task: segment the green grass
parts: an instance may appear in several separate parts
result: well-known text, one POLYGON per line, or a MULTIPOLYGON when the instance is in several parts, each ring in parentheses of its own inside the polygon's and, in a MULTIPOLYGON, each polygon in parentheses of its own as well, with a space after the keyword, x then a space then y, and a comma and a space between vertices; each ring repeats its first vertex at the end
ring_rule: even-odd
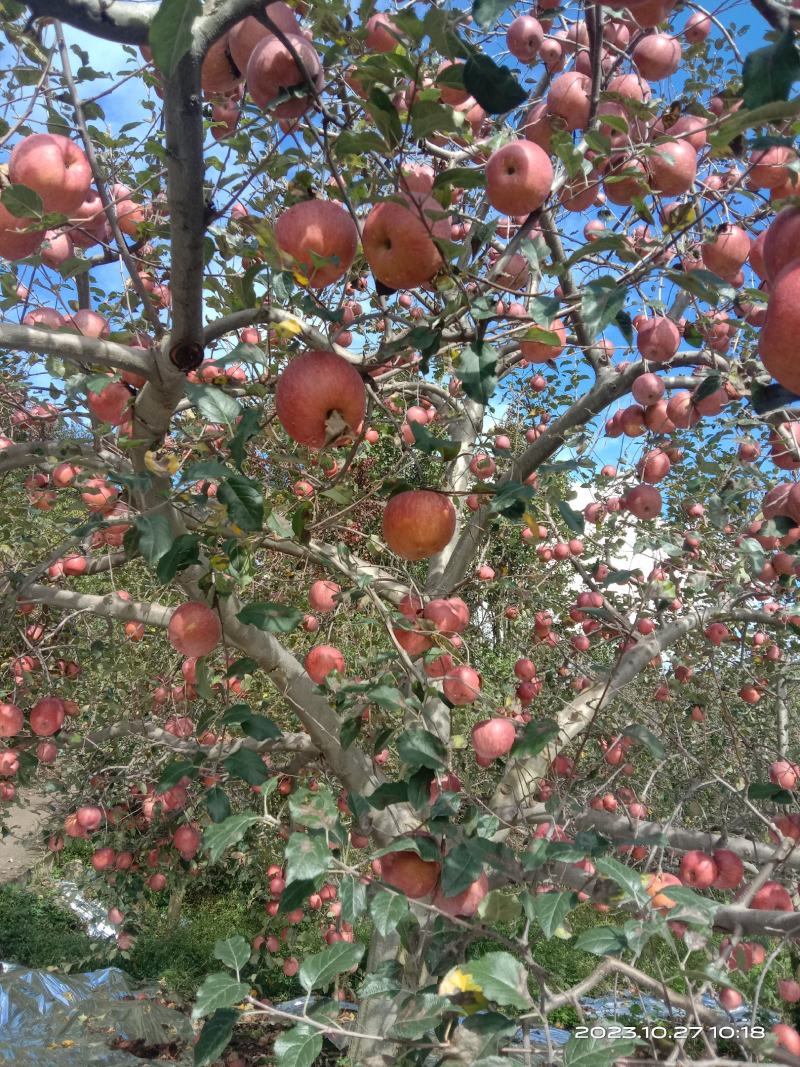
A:
POLYGON ((78 919, 72 912, 58 903, 52 894, 18 886, 1 886, 0 891, 0 959, 36 968, 55 967, 61 969, 92 969, 108 963, 108 947, 102 942, 94 940, 84 932, 78 919))

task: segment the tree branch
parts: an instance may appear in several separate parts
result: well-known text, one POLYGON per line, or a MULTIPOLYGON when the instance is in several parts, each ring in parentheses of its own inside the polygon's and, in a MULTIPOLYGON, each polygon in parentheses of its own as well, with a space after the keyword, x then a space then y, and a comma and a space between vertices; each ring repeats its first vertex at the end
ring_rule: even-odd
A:
POLYGON ((77 333, 26 326, 9 323, 0 323, 0 349, 19 349, 40 354, 51 355, 74 362, 85 369, 94 364, 107 368, 132 372, 148 379, 153 376, 154 368, 151 354, 113 342, 90 338, 77 333))
POLYGON ((105 40, 136 45, 147 44, 150 24, 160 5, 153 2, 135 2, 131 0, 30 0, 27 5, 31 9, 33 19, 47 18, 58 19, 78 29, 105 40))

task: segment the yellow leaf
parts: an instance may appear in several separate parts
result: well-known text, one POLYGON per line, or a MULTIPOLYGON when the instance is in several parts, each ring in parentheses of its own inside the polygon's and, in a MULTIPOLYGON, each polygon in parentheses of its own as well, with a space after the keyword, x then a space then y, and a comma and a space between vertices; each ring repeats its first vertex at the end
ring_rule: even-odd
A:
MULTIPOLYGON (((274 325, 273 329, 278 336, 289 337, 296 336, 302 332, 302 325, 294 318, 286 319, 274 325)), ((301 275, 295 274, 295 277, 299 284, 307 284, 308 280, 301 275)))
POLYGON ((472 1014, 485 1008, 488 1002, 483 994, 482 988, 473 976, 464 971, 459 966, 450 970, 441 981, 438 989, 439 995, 453 999, 466 1014, 472 1014))

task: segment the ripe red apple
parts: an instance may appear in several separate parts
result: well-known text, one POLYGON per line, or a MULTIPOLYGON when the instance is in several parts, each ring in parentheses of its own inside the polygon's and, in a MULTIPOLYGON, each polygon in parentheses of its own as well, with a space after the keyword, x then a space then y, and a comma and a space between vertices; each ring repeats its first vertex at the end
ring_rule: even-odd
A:
POLYGON ((12 703, 0 703, 0 737, 5 738, 15 736, 22 730, 24 723, 24 718, 22 710, 16 705, 12 703))
POLYGON ((309 650, 304 661, 305 668, 312 680, 318 684, 322 684, 326 678, 333 670, 341 674, 345 673, 345 661, 341 652, 333 646, 327 645, 318 645, 309 650))
POLYGON ((12 184, 20 184, 36 192, 41 199, 44 211, 69 215, 79 208, 88 195, 92 177, 90 165, 82 149, 68 138, 60 135, 42 133, 29 135, 16 144, 10 155, 8 176, 12 184))
POLYGON ((341 587, 334 582, 326 580, 318 580, 311 584, 308 596, 309 604, 312 610, 322 613, 334 611, 338 605, 337 595, 341 592, 341 587))
POLYGON ((46 697, 37 701, 30 710, 29 721, 32 732, 39 736, 51 736, 60 730, 64 722, 65 712, 63 703, 59 698, 51 697, 46 697))
POLYGON ((281 214, 276 223, 274 232, 279 249, 288 254, 314 289, 321 289, 345 276, 353 262, 358 242, 358 233, 354 222, 345 208, 336 201, 312 199, 299 202, 281 214), (332 261, 321 264, 319 259, 332 261))
POLYGON ((455 509, 447 496, 427 490, 409 490, 397 494, 388 501, 383 514, 383 534, 388 547, 397 555, 408 560, 419 560, 428 558, 440 551, 449 543, 455 531, 456 521, 455 509))
POLYGON ((785 760, 773 762, 769 769, 769 774, 770 782, 783 788, 790 791, 794 790, 800 775, 800 767, 796 764, 791 763, 785 760))
POLYGON ((287 90, 307 85, 306 76, 310 79, 316 91, 320 92, 324 86, 324 75, 318 54, 311 43, 305 37, 293 34, 287 36, 294 54, 274 35, 270 34, 257 42, 251 53, 247 66, 246 75, 247 87, 256 106, 265 110, 269 108, 270 117, 277 120, 299 118, 314 104, 314 97, 311 92, 294 94, 290 99, 275 105, 275 101, 287 90), (304 69, 299 69, 294 55, 299 57, 304 69))
POLYGON ((516 739, 516 729, 512 720, 498 717, 478 722, 473 726, 471 734, 472 747, 479 760, 489 762, 508 754, 513 746, 516 739))
POLYGON ((451 669, 445 676, 443 682, 443 691, 446 698, 454 705, 463 706, 473 703, 479 697, 481 686, 480 677, 476 671, 467 665, 462 664, 451 669))
POLYGON ((278 418, 287 434, 294 440, 310 448, 319 449, 342 434, 348 428, 357 431, 363 421, 366 403, 365 385, 357 370, 343 358, 331 352, 321 351, 309 351, 293 358, 279 376, 275 393, 275 401, 278 418))
POLYGON ((751 909, 770 910, 793 911, 793 906, 791 897, 787 889, 779 883, 772 881, 768 881, 756 892, 750 904, 751 909))
POLYGON ((424 608, 421 616, 432 623, 439 632, 448 636, 463 632, 469 624, 470 614, 469 609, 465 602, 459 597, 451 597, 447 598, 436 598, 430 601, 424 608))
POLYGON ((549 194, 553 179, 553 169, 548 155, 536 144, 529 140, 519 140, 504 145, 492 154, 486 166, 486 194, 490 204, 498 211, 511 215, 526 215, 542 206, 549 194))
POLYGON ((706 889, 713 885, 720 873, 714 858, 701 851, 695 850, 684 854, 680 866, 680 879, 684 884, 697 889, 706 889))
POLYGON ((380 860, 382 880, 412 900, 418 900, 430 895, 438 883, 441 865, 437 862, 423 860, 414 850, 400 850, 383 855, 380 860))
POLYGON ((440 887, 433 899, 433 905, 449 916, 471 917, 475 913, 480 903, 489 891, 489 883, 487 874, 483 871, 478 879, 460 893, 450 897, 444 896, 440 887))
POLYGON ((206 656, 215 649, 221 640, 222 630, 219 616, 203 602, 190 601, 180 605, 173 613, 168 624, 168 638, 173 647, 185 656, 192 657, 206 656))
MULTIPOLYGON (((374 205, 363 226, 362 239, 364 254, 375 278, 386 286, 395 289, 412 289, 431 281, 444 265, 441 254, 431 236, 437 234, 437 221, 424 219, 420 210, 394 202, 385 201, 374 205)), ((444 232, 437 235, 444 237, 444 232)))

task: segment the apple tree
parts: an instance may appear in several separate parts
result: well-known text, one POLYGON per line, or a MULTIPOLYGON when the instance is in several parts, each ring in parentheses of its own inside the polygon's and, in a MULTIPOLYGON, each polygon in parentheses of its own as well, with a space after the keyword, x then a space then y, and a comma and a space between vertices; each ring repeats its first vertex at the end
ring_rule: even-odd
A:
MULTIPOLYGON (((396 4, 171 0, 3 0, 5 68, 0 113, 0 414, 2 654, 0 800, 10 806, 20 784, 50 783, 64 806, 48 844, 83 840, 123 958, 134 948, 145 904, 216 872, 246 868, 265 926, 252 945, 232 929, 197 997, 197 1064, 214 1063, 241 1019, 283 1025, 275 1053, 311 1065, 338 1023, 337 997, 359 1000, 348 1054, 354 1064, 501 1063, 517 1029, 542 1028, 594 990, 624 989, 661 998, 691 1032, 670 1031, 672 1061, 715 1062, 722 1037, 741 1059, 800 1064, 798 953, 798 576, 800 433, 800 217, 796 29, 791 7, 774 0, 709 7, 669 0, 629 0, 626 6, 540 1, 532 11, 498 0, 396 4), (279 966, 309 996, 300 1022, 279 1013, 255 977, 279 966), (553 936, 592 964, 578 983, 566 983, 541 961, 553 936), (314 927, 318 952, 300 950, 299 928, 314 927), (767 990, 786 1021, 760 1012, 767 990)), ((611 1040, 573 1037, 564 1060, 601 1065, 664 1052, 645 1026, 611 1040)))

